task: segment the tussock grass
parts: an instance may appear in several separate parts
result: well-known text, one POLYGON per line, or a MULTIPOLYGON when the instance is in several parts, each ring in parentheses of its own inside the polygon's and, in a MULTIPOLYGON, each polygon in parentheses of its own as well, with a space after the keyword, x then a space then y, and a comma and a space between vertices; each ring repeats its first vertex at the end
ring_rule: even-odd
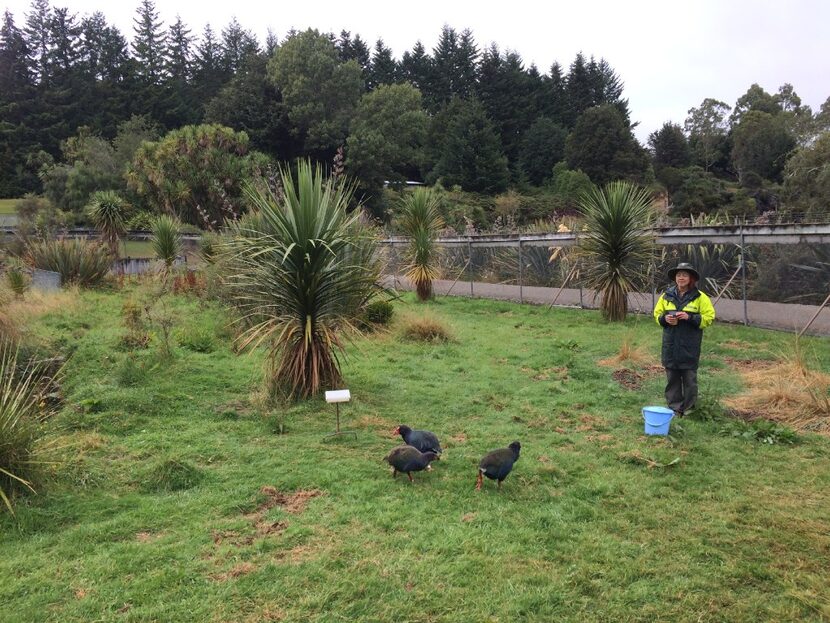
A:
POLYGON ((790 353, 773 362, 742 371, 746 389, 742 394, 726 399, 725 404, 748 418, 761 418, 785 424, 799 431, 811 431, 830 435, 830 374, 817 370, 818 362, 811 364, 802 344, 797 339, 790 353))
POLYGON ((152 467, 143 477, 140 482, 141 490, 148 492, 165 492, 180 491, 192 488, 201 483, 204 478, 203 472, 198 468, 186 460, 170 458, 163 461, 152 467))
POLYGON ((455 340, 452 330, 444 321, 437 317, 429 314, 425 314, 418 316, 407 316, 402 319, 400 331, 402 338, 410 341, 439 343, 444 342, 450 342, 455 340))
POLYGON ((630 365, 659 364, 659 361, 652 356, 641 346, 636 343, 634 333, 630 330, 626 330, 623 335, 618 352, 611 357, 600 359, 597 363, 603 366, 616 366, 622 364, 630 365))

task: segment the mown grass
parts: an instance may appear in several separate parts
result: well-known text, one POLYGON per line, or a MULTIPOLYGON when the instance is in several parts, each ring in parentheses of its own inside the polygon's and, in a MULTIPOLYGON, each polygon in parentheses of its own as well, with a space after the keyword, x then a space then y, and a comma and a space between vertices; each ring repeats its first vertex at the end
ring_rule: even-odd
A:
POLYGON ((0 215, 6 215, 15 214, 16 212, 15 206, 19 200, 17 199, 0 199, 0 215))
POLYGON ((122 242, 119 246, 119 251, 123 257, 144 258, 151 258, 155 256, 150 242, 142 240, 128 240, 130 241, 122 242))
MULTIPOLYGON (((259 382, 261 356, 233 354, 222 311, 177 298, 176 325, 214 334, 215 346, 209 354, 178 345, 171 363, 161 363, 152 347, 132 354, 119 350, 121 306, 127 293, 83 293, 79 310, 53 313, 37 322, 38 335, 72 355, 64 386, 67 406, 53 425, 76 446, 49 488, 18 506, 16 519, 0 516, 0 621, 576 621, 821 620, 830 616, 830 591, 825 578, 830 545, 830 441, 808 434, 795 445, 769 445, 721 434, 725 422, 686 419, 672 424, 672 438, 644 437, 640 407, 662 403, 658 328, 643 317, 621 326, 602 322, 597 313, 461 299, 441 299, 424 305, 407 298, 395 305, 398 319, 428 315, 446 325, 455 339, 445 343, 404 340, 402 326, 355 341, 344 369, 353 400, 341 409, 342 427, 358 434, 325 438, 334 427, 334 410, 318 398, 267 416, 257 412, 251 397, 259 382), (432 472, 393 480, 381 458, 399 442, 390 432, 400 422, 437 432, 446 451, 432 472), (474 491, 476 464, 482 453, 520 439, 522 456, 499 494, 490 481, 480 493, 474 491), (652 358, 632 364, 629 390, 614 379, 614 368, 596 364, 617 354, 625 338, 652 358), (142 369, 124 381, 124 365, 142 369)), ((734 361, 772 358, 790 346, 788 335, 717 324, 706 335, 700 381, 707 396, 733 394, 741 388, 734 361)), ((807 341, 823 367, 830 365, 828 340, 807 341)))

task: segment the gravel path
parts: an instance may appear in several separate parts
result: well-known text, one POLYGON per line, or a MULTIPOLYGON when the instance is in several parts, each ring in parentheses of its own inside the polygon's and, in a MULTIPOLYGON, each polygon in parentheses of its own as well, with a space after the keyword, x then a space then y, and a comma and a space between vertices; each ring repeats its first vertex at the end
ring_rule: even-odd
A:
MULTIPOLYGON (((598 304, 593 292, 588 290, 551 288, 524 286, 520 290, 519 286, 473 282, 437 280, 433 284, 437 295, 470 296, 499 300, 522 301, 535 304, 550 304, 555 300, 556 306, 597 308, 598 304)), ((819 308, 814 305, 788 304, 754 301, 746 301, 746 316, 749 325, 790 332, 798 332, 808 323, 819 308)), ((743 301, 723 298, 715 305, 718 321, 743 324, 744 320, 744 306, 743 301)), ((651 294, 636 293, 629 296, 629 310, 638 313, 650 314, 655 304, 651 294)), ((830 336, 830 304, 821 311, 806 333, 811 335, 830 336)), ((388 284, 402 290, 413 290, 407 279, 389 277, 388 284)))

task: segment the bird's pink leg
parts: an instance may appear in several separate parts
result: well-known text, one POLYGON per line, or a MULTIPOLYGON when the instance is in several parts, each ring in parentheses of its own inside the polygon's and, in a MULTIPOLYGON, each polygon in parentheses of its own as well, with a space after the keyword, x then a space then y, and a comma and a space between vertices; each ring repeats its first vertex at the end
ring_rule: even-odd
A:
POLYGON ((407 474, 411 483, 414 483, 413 476, 412 478, 411 472, 408 472, 407 474))

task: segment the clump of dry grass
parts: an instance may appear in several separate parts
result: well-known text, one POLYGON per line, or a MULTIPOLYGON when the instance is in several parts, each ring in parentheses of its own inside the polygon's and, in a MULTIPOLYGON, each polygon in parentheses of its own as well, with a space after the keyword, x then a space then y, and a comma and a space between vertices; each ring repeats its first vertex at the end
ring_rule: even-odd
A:
POLYGON ((645 350, 634 342, 633 331, 626 331, 623 336, 619 351, 615 355, 598 361, 598 365, 614 367, 621 363, 634 364, 643 364, 648 362, 652 359, 645 350))
POLYGON ((744 393, 724 401, 727 406, 749 418, 761 418, 783 423, 796 430, 830 434, 830 375, 808 366, 807 355, 797 338, 793 352, 768 366, 753 368, 742 373, 747 388, 744 393))
POLYGON ((10 299, 0 294, 0 337, 7 338, 15 342, 20 340, 31 320, 56 310, 71 311, 76 307, 78 299, 78 287, 74 287, 56 292, 42 292, 35 290, 31 290, 26 293, 24 298, 16 298, 10 299))
POLYGON ((422 315, 424 316, 404 318, 403 324, 401 332, 403 339, 413 341, 440 343, 454 341, 455 339, 451 329, 441 320, 435 317, 428 315, 422 315))

